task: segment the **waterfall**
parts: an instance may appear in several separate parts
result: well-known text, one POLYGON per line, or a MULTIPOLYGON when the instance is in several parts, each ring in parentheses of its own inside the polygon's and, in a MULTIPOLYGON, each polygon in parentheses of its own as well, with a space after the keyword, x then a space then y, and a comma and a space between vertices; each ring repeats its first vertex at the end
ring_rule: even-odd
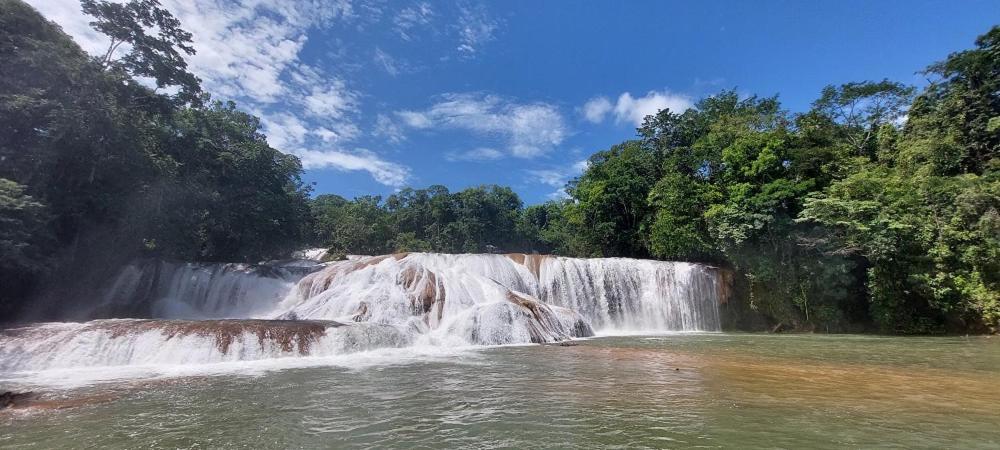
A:
POLYGON ((412 295, 399 287, 395 280, 405 278, 434 297, 430 302, 440 301, 438 316, 427 316, 428 325, 434 326, 442 317, 454 315, 471 307, 505 301, 507 292, 521 293, 545 304, 569 309, 579 314, 599 332, 719 331, 718 281, 712 268, 698 264, 615 258, 582 259, 538 255, 440 254, 412 253, 391 256, 371 257, 334 263, 302 280, 279 309, 286 309, 285 317, 342 319, 365 304, 372 321, 383 323, 397 323, 414 316, 407 302, 412 295))
POLYGON ((110 285, 101 306, 95 309, 95 317, 132 317, 79 323, 48 323, 0 332, 0 373, 80 367, 197 364, 313 356, 322 357, 377 349, 413 346, 447 348, 464 346, 557 342, 598 333, 613 334, 720 330, 718 306, 721 285, 715 269, 704 265, 619 258, 580 259, 540 255, 525 255, 403 253, 379 256, 358 256, 338 262, 294 261, 256 265, 175 263, 143 260, 126 267, 110 285))
POLYGON ((543 301, 580 311, 597 329, 608 332, 715 331, 720 330, 718 282, 713 269, 698 264, 617 258, 582 259, 554 257, 542 257, 538 275, 540 288, 539 296, 543 301))
POLYGON ((297 260, 255 265, 239 264, 183 263, 144 260, 131 263, 123 269, 106 291, 103 301, 90 315, 95 318, 116 317, 147 317, 169 319, 263 318, 270 316, 275 307, 303 276, 321 267, 314 262, 297 260))
POLYGON ((0 372, 42 370, 108 366, 204 364, 211 363, 259 360, 298 356, 329 356, 378 348, 401 347, 409 344, 408 337, 394 328, 368 324, 346 325, 328 321, 209 320, 196 321, 114 319, 75 323, 54 323, 4 330, 0 350, 0 372))

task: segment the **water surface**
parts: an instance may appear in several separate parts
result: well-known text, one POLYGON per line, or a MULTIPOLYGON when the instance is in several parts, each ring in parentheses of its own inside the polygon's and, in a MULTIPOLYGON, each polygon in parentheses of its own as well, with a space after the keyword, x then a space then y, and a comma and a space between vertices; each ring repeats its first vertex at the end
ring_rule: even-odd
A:
MULTIPOLYGON (((131 447, 359 447, 498 448, 632 447, 789 448, 895 447, 916 448, 1000 448, 1000 339, 984 337, 912 338, 856 336, 727 334, 682 334, 662 336, 605 337, 582 341, 571 347, 531 345, 467 350, 426 357, 368 354, 334 362, 312 361, 310 366, 248 374, 241 370, 206 376, 165 377, 108 383, 48 391, 46 399, 83 403, 66 409, 33 408, 0 413, 0 448, 131 447)), ((32 382, 30 377, 5 384, 22 389, 32 382)))

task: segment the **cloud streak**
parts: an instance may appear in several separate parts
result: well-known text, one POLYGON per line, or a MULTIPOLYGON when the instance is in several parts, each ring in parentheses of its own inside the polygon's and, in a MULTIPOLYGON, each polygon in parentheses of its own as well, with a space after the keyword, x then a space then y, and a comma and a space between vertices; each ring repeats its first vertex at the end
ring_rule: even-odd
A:
POLYGON ((322 151, 310 150, 302 150, 295 153, 301 160, 305 169, 317 169, 330 168, 342 171, 364 171, 368 173, 378 182, 387 186, 400 187, 404 186, 410 178, 410 170, 405 166, 385 160, 374 153, 365 149, 356 149, 352 152, 346 152, 338 150, 326 150, 322 151))
POLYGON ((417 4, 403 9, 393 18, 394 25, 394 29, 398 36, 405 41, 413 40, 412 31, 415 28, 426 26, 430 23, 434 15, 433 9, 430 3, 425 2, 421 2, 417 4))
POLYGON ((396 115, 406 127, 421 130, 461 130, 502 141, 510 155, 521 158, 533 158, 543 155, 562 143, 570 133, 562 115, 555 106, 544 103, 518 103, 506 100, 494 95, 470 93, 454 94, 443 94, 440 100, 425 110, 411 110, 397 111, 396 115))
POLYGON ((477 162, 497 160, 504 157, 504 153, 498 150, 491 148, 482 147, 462 152, 456 152, 448 153, 445 158, 450 161, 472 161, 477 162))

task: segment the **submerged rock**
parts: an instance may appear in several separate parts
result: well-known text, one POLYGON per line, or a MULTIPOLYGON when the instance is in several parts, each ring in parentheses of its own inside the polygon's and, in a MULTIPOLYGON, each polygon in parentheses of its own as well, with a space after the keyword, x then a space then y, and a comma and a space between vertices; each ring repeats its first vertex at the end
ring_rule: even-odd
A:
POLYGON ((0 394, 0 409, 24 407, 29 405, 31 402, 37 398, 37 394, 32 392, 18 393, 7 391, 0 394))

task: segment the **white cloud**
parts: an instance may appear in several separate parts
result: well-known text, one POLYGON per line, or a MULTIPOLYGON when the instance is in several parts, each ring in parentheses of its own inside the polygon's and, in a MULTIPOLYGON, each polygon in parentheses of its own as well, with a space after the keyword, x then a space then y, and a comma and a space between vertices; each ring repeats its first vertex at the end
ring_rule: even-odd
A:
POLYGON ((690 97, 665 91, 649 91, 645 96, 636 98, 628 92, 622 93, 614 104, 607 98, 603 96, 594 97, 587 101, 581 109, 584 118, 593 123, 602 123, 609 113, 613 113, 616 121, 620 123, 625 122, 630 122, 637 126, 641 126, 646 116, 653 115, 664 109, 668 109, 673 112, 679 114, 694 106, 690 97))
POLYGON ((593 123, 599 123, 603 121, 605 117, 614 107, 608 98, 601 96, 590 99, 583 107, 582 111, 585 119, 593 123))
POLYGON ((421 2, 413 6, 404 8, 397 14, 393 20, 394 24, 394 29, 401 38, 407 41, 412 40, 411 30, 420 26, 425 26, 429 24, 434 14, 433 10, 430 4, 426 2, 421 2))
POLYGON ((337 132, 324 127, 321 127, 311 131, 311 132, 325 142, 330 142, 338 140, 340 136, 337 132))
POLYGON ((305 169, 323 169, 330 168, 343 171, 366 171, 379 183, 396 187, 404 185, 409 178, 410 172, 407 167, 384 159, 367 149, 358 149, 350 151, 335 147, 329 148, 328 144, 340 140, 340 132, 322 127, 311 129, 299 118, 290 114, 279 113, 270 115, 261 120, 270 145, 300 158, 305 169))
POLYGON ((496 149, 484 147, 481 147, 463 152, 454 152, 446 155, 446 159, 450 161, 486 161, 497 160, 503 158, 504 153, 496 149))
POLYGON ((375 137, 380 137, 392 143, 399 143, 406 139, 403 129, 389 117, 383 114, 377 114, 376 123, 373 133, 375 137))
POLYGON ((531 182, 547 185, 556 189, 547 196, 552 199, 563 199, 569 197, 564 188, 569 180, 579 175, 587 168, 589 164, 587 160, 581 160, 563 168, 530 169, 525 171, 529 177, 531 182))
POLYGON ((307 41, 307 33, 311 28, 325 24, 335 19, 343 19, 352 16, 351 5, 345 1, 298 3, 274 3, 263 0, 249 0, 237 3, 223 0, 166 0, 163 5, 179 18, 183 27, 192 33, 196 55, 187 58, 192 70, 204 80, 206 89, 214 93, 229 97, 245 98, 258 103, 270 103, 278 101, 293 87, 302 87, 294 76, 284 76, 288 70, 303 69, 298 55, 307 41))
POLYGON ((299 64, 294 67, 288 69, 288 77, 290 81, 289 94, 286 99, 290 103, 301 107, 304 113, 319 118, 330 120, 341 120, 358 111, 360 94, 349 89, 342 79, 325 74, 321 69, 304 64, 299 64))
POLYGON ((460 14, 457 26, 460 41, 457 50, 467 56, 471 56, 478 52, 479 48, 489 42, 495 39, 494 34, 499 27, 499 22, 490 16, 483 5, 460 5, 460 14))
POLYGON ((90 19, 82 13, 80 4, 78 0, 25 0, 49 20, 53 21, 61 26, 64 32, 70 35, 87 52, 95 55, 99 54, 103 55, 109 45, 109 39, 89 26, 90 19))
POLYGON ((509 153, 514 156, 524 158, 532 158, 542 155, 563 142, 569 133, 563 117, 555 106, 543 103, 522 104, 504 100, 496 95, 467 94, 445 94, 440 101, 424 111, 397 111, 397 115, 405 125, 417 129, 430 129, 434 128, 463 130, 490 137, 497 138, 504 142, 509 153))
POLYGON ((532 177, 533 177, 535 182, 548 185, 554 187, 560 188, 565 185, 568 179, 566 175, 562 171, 550 169, 533 169, 525 171, 532 177))
POLYGON ((378 182, 388 186, 400 187, 406 184, 410 176, 410 172, 408 168, 402 165, 382 159, 373 152, 363 149, 357 149, 350 153, 337 150, 326 150, 322 151, 310 150, 301 150, 292 152, 301 159, 304 168, 311 169, 331 168, 343 171, 366 171, 378 182))
MULTIPOLYGON (((216 95, 261 104, 277 102, 295 87, 301 87, 300 78, 287 71, 304 69, 299 59, 299 54, 307 39, 308 30, 336 19, 350 18, 353 14, 351 6, 347 1, 336 0, 295 3, 275 3, 264 0, 249 0, 238 2, 222 0, 163 0, 162 5, 180 20, 182 28, 191 32, 196 55, 185 57, 192 72, 202 78, 205 89, 216 95)), ((89 27, 90 18, 82 14, 79 0, 28 0, 48 18, 57 22, 89 52, 100 53, 105 50, 108 40, 89 27)))
POLYGON ((305 143, 306 138, 310 131, 304 122, 295 115, 283 113, 266 115, 261 118, 263 130, 267 137, 268 144, 277 149, 284 151, 301 146, 305 143))
POLYGON ((643 97, 635 98, 628 92, 621 94, 613 110, 617 121, 622 122, 628 121, 638 126, 642 125, 644 118, 649 115, 654 115, 665 108, 675 113, 682 113, 693 106, 691 99, 687 96, 671 93, 667 91, 650 91, 643 97))
POLYGON ((400 111, 396 113, 399 118, 403 120, 404 124, 412 128, 423 129, 430 128, 434 124, 427 114, 413 111, 400 111))

